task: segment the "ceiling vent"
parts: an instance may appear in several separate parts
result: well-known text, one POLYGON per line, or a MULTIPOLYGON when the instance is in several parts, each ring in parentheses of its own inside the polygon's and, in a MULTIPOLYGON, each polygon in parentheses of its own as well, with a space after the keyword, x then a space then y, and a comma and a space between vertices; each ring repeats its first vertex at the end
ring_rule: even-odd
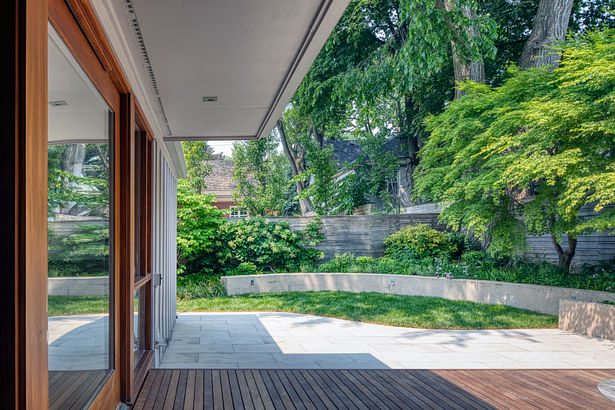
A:
POLYGON ((218 101, 218 97, 216 96, 205 96, 202 98, 203 102, 216 102, 218 101))
POLYGON ((64 100, 59 100, 55 101, 51 101, 50 100, 49 105, 53 107, 68 106, 68 103, 64 100))

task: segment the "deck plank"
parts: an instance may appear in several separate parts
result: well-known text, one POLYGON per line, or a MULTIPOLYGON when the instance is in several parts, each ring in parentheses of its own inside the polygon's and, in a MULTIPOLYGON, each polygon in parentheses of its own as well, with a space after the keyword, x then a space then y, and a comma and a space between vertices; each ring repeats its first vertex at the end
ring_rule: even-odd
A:
POLYGON ((238 383, 240 393, 245 410, 254 410, 254 405, 250 394, 250 390, 246 381, 245 372, 241 370, 237 370, 236 375, 238 383))
POLYGON ((274 407, 272 399, 263 381, 261 374, 258 370, 252 370, 251 372, 264 406, 266 409, 270 409, 274 407))
POLYGON ((223 410, 224 406, 223 395, 221 383, 221 377, 220 370, 212 370, 212 377, 213 399, 213 408, 217 410, 223 410))
POLYGON ((264 410, 264 406, 263 401, 259 393, 259 391, 252 373, 250 370, 241 370, 246 380, 252 401, 256 410, 264 410))
POLYGON ((277 373, 282 383, 290 388, 297 397, 297 402, 300 402, 302 407, 307 410, 316 410, 316 407, 311 402, 310 397, 305 391, 302 385, 294 380, 294 375, 293 377, 289 370, 284 370, 277 373))
POLYGON ((179 380, 179 375, 180 377, 181 370, 174 369, 172 372, 170 380, 169 385, 163 407, 164 410, 172 410, 174 405, 175 399, 177 392, 179 380))
POLYGON ((183 406, 183 409, 188 410, 194 410, 195 394, 196 370, 190 369, 187 373, 186 388, 183 406))
POLYGON ((327 396, 325 393, 316 382, 307 370, 300 370, 299 374, 316 394, 316 395, 322 402, 326 408, 334 408, 335 406, 331 400, 327 396))
MULTIPOLYGON (((587 408, 615 408, 615 404, 601 395, 596 388, 600 382, 615 377, 615 370, 365 370, 256 370, 175 370, 153 369, 148 374, 133 409, 150 409, 170 405, 174 408, 199 409, 297 409, 362 408, 402 409, 413 408, 505 409, 545 408, 562 409, 587 408)), ((63 397, 88 382, 98 379, 95 375, 88 375, 77 381, 78 375, 71 375, 75 384, 62 391, 63 397)))
POLYGON ((228 370, 228 377, 230 386, 230 390, 232 397, 233 408, 237 410, 244 410, 245 408, 242 397, 239 384, 235 370, 228 370))
POLYGON ((188 385, 188 370, 181 370, 179 377, 175 399, 173 405, 173 410, 181 410, 185 408, 185 404, 186 392, 188 385))

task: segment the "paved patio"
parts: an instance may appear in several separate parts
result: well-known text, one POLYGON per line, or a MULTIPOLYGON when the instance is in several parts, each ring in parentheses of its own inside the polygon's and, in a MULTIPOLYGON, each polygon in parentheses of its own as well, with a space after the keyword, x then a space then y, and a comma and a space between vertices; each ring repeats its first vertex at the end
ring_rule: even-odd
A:
POLYGON ((109 332, 108 314, 93 314, 89 315, 83 315, 48 317, 48 352, 49 370, 56 371, 79 370, 100 370, 109 368, 108 356, 109 332))
POLYGON ((615 369, 615 342, 573 334, 555 329, 485 330, 427 330, 375 325, 308 315, 280 313, 184 313, 179 316, 173 332, 173 338, 161 362, 161 368, 291 369, 489 369, 615 369))

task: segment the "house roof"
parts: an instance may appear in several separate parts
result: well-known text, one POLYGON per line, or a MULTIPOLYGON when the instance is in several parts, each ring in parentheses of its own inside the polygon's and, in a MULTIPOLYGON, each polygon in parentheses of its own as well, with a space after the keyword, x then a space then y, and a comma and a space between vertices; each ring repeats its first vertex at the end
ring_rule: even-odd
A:
MULTIPOLYGON (((357 141, 351 140, 331 140, 326 142, 326 144, 332 146, 334 150, 333 155, 334 159, 340 168, 345 164, 350 164, 357 160, 364 152, 361 146, 357 141)), ((401 156, 404 156, 403 142, 397 137, 392 137, 383 144, 383 152, 391 152, 401 156)))
POLYGON ((362 153, 363 153, 363 149, 361 148, 360 144, 355 141, 351 140, 331 140, 326 142, 326 144, 333 147, 333 155, 334 159, 338 165, 338 167, 342 167, 344 163, 350 164, 357 160, 362 153))
POLYGON ((234 161, 225 159, 215 159, 206 161, 207 164, 212 166, 211 174, 204 179, 207 186, 204 192, 214 194, 218 197, 218 200, 232 197, 232 193, 235 189, 237 185, 232 179, 234 171, 234 161))

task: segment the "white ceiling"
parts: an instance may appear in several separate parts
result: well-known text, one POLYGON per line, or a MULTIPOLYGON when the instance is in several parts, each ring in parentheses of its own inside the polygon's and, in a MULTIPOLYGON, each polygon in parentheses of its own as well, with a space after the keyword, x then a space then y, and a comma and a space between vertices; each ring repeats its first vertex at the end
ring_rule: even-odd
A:
POLYGON ((48 105, 48 143, 76 143, 80 142, 99 143, 108 142, 109 130, 109 111, 107 106, 83 71, 78 65, 62 41, 54 30, 50 28, 48 39, 48 102, 63 101, 68 105, 55 107, 48 105))
POLYGON ((132 0, 137 18, 171 134, 169 139, 191 137, 234 139, 244 137, 252 138, 268 135, 347 5, 348 0, 232 0, 132 0), (202 103, 203 96, 218 96, 218 102, 202 103))

